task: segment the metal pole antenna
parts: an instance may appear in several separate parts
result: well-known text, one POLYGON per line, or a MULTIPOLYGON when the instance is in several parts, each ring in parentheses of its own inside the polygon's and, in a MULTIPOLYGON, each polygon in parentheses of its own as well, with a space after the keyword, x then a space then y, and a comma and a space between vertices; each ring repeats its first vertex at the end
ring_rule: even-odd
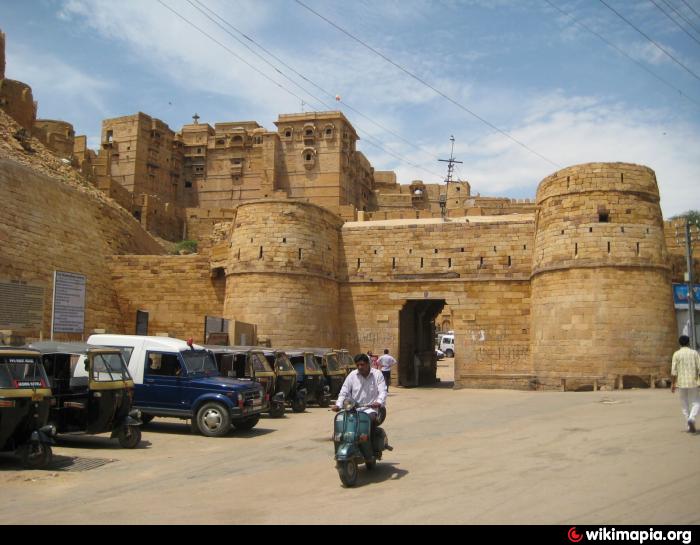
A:
POLYGON ((448 169, 447 176, 445 180, 446 184, 445 199, 445 205, 442 209, 442 215, 444 219, 446 210, 447 200, 447 196, 449 188, 449 184, 452 180, 452 176, 455 163, 463 164, 463 161, 458 161, 454 159, 454 147, 455 139, 452 134, 450 138, 451 144, 451 151, 450 160, 445 160, 439 159, 439 161, 448 163, 448 169))
POLYGON ((695 307, 693 287, 693 268, 692 245, 693 241, 690 226, 691 228, 690 220, 686 217, 685 227, 686 245, 688 292, 689 326, 689 335, 692 348, 697 349, 695 329, 695 307))

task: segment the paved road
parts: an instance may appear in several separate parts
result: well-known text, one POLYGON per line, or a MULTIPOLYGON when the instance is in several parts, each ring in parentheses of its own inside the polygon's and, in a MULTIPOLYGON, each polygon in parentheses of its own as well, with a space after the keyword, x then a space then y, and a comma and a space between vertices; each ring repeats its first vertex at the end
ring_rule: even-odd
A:
POLYGON ((637 390, 577 393, 453 390, 445 383, 439 388, 391 389, 386 430, 394 448, 371 474, 362 468, 357 488, 343 489, 334 467, 330 412, 316 407, 278 420, 264 418, 253 431, 215 439, 190 434, 188 425, 176 420, 156 420, 144 430, 144 448, 124 451, 106 436, 68 438, 55 448, 55 455, 116 460, 84 472, 22 471, 11 457, 0 455, 0 520, 27 523, 346 523, 357 521, 358 501, 382 507, 384 523, 426 523, 683 524, 699 524, 700 436, 685 434, 678 399, 667 390, 637 390))

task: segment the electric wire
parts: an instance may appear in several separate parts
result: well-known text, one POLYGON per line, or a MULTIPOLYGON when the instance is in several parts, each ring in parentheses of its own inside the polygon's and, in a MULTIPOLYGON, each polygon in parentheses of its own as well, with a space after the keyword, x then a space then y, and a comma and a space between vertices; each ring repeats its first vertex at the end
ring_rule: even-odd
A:
MULTIPOLYGON (((205 31, 193 23, 184 16, 160 0, 158 2, 182 20, 191 26, 259 74, 278 87, 299 100, 303 103, 307 103, 302 97, 291 91, 281 84, 257 68, 205 31)), ((365 132, 364 137, 365 141, 378 148, 403 163, 412 167, 423 171, 433 176, 441 177, 441 175, 428 170, 421 166, 413 163, 395 152, 386 149, 371 136, 365 132)), ((332 108, 300 86, 299 87, 316 100, 323 106, 329 110, 332 110, 332 108)), ((282 75, 283 73, 273 66, 274 69, 282 75)), ((318 113, 317 109, 311 108, 314 112, 318 113)))
POLYGON ((691 5, 686 2, 686 0, 680 0, 699 18, 700 18, 700 13, 697 12, 691 5))
POLYGON ((675 91, 684 98, 695 105, 700 108, 700 102, 694 99, 654 72, 644 64, 634 58, 602 35, 575 18, 572 14, 566 12, 549 0, 543 0, 549 5, 571 20, 575 24, 583 28, 596 36, 609 46, 628 59, 652 76, 667 86, 675 91))
POLYGON ((656 47, 660 50, 691 75, 700 81, 700 77, 694 72, 678 60, 670 53, 636 26, 630 21, 603 0, 599 0, 601 3, 614 13, 621 19, 643 36, 656 47))
MULTIPOLYGON (((700 45, 700 41, 694 36, 690 33, 667 12, 658 4, 657 4, 655 0, 648 0, 656 7, 669 19, 679 28, 693 40, 700 45)), ((667 4, 669 2, 664 2, 667 4)))
MULTIPOLYGON (((205 9, 244 38, 252 43, 264 52, 300 78, 331 98, 335 98, 335 95, 322 87, 312 80, 299 72, 283 60, 267 49, 257 41, 237 28, 232 24, 206 5, 200 0, 194 0, 205 9)), ((436 160, 439 159, 432 152, 406 139, 397 133, 372 119, 343 100, 342 105, 364 119, 371 123, 376 127, 397 138, 414 148, 421 151, 436 160)), ((235 39, 252 51, 248 46, 231 34, 235 39)), ((194 6, 191 0, 187 1, 194 6)), ((254 52, 257 56, 262 57, 254 52)))
POLYGON ((558 169, 562 167, 561 166, 528 146, 511 135, 468 108, 442 91, 438 89, 420 77, 394 61, 362 40, 329 19, 317 12, 300 0, 295 0, 295 2, 333 27, 400 70, 412 78, 433 91, 457 107, 480 121, 509 139, 524 149, 533 154, 558 169))
POLYGON ((671 8, 672 10, 696 32, 700 32, 700 30, 688 19, 674 6, 667 0, 662 0, 665 4, 671 8))

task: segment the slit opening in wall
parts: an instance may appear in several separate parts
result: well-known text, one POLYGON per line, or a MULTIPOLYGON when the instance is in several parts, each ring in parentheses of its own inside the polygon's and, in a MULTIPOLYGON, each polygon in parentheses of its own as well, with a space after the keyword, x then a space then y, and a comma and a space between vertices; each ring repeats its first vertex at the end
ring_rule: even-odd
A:
POLYGON ((599 223, 608 223, 609 221, 609 214, 606 212, 602 212, 600 213, 599 214, 599 223))
POLYGON ((578 243, 575 243, 575 256, 578 256, 578 243))
POLYGON ((636 244, 636 255, 639 256, 640 254, 640 244, 638 241, 636 244))
POLYGON ((510 268, 512 265, 512 257, 510 256, 508 256, 508 265, 506 265, 510 268))
POLYGON ((609 255, 611 252, 611 243, 609 240, 607 243, 607 251, 609 255))
POLYGON ((448 268, 451 268, 452 266, 452 258, 448 258, 448 268))
POLYGON ((394 256, 392 259, 392 269, 395 269, 396 267, 396 259, 394 256))
POLYGON ((361 265, 361 261, 359 257, 357 260, 357 269, 359 270, 361 265))
POLYGON ((424 258, 421 257, 420 266, 422 269, 424 265, 424 258))
POLYGON ((298 251, 298 259, 301 260, 302 258, 302 248, 299 248, 298 251))
POLYGON ((262 259, 263 255, 263 246, 260 246, 259 249, 259 259, 262 259))

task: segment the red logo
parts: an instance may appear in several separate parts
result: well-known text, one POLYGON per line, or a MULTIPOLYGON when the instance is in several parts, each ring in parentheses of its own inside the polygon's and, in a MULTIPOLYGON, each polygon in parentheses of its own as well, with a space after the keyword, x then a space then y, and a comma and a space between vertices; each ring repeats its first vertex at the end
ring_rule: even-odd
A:
POLYGON ((583 538, 583 534, 578 534, 575 527, 572 527, 568 532, 568 537, 571 542, 576 543, 580 542, 583 538))

